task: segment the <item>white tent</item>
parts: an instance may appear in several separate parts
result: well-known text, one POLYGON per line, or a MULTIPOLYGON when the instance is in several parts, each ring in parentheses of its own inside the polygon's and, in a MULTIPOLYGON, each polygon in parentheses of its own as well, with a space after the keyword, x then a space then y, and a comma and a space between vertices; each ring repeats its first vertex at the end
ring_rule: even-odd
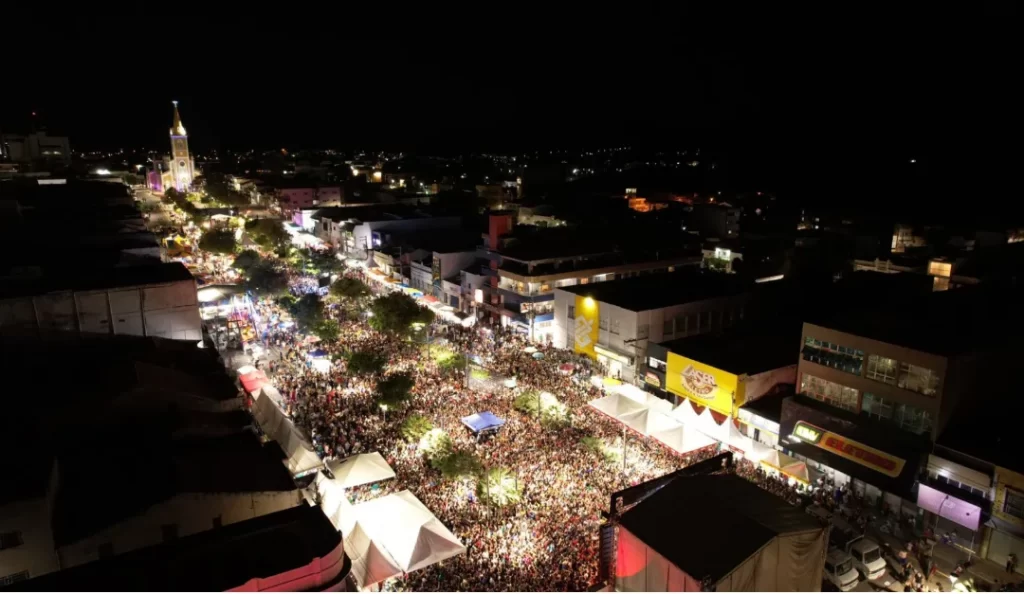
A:
POLYGON ((645 436, 683 426, 680 423, 661 413, 648 408, 644 408, 636 412, 620 416, 619 420, 627 426, 645 436))
POLYGON ((358 454, 341 461, 334 461, 328 464, 328 468, 334 476, 339 485, 346 488, 391 479, 395 477, 394 471, 379 452, 374 452, 367 454, 358 454))
MULTIPOLYGON (((322 467, 322 462, 311 446, 275 402, 274 398, 268 391, 268 386, 260 390, 261 395, 257 398, 252 410, 252 414, 265 434, 280 445, 286 456, 285 465, 293 475, 305 474, 318 468, 322 467)), ((270 386, 269 390, 277 391, 270 386)))
POLYGON ((362 587, 375 583, 374 579, 387 572, 384 568, 389 565, 407 573, 432 565, 451 557, 465 553, 466 548, 410 491, 406 490, 357 505, 352 509, 357 521, 348 534, 353 535, 352 549, 346 537, 346 551, 353 559, 353 574, 362 587), (365 537, 371 541, 376 550, 357 540, 365 537), (363 551, 365 556, 358 566, 354 555, 363 551), (371 555, 377 555, 376 561, 371 555))
POLYGON ((676 427, 653 433, 650 435, 678 453, 686 453, 706 447, 716 443, 715 440, 700 432, 692 428, 681 425, 677 425, 676 427))
POLYGON ((719 425, 713 417, 710 409, 705 408, 701 414, 697 414, 693 409, 691 403, 687 400, 685 400, 671 412, 670 416, 690 428, 693 428, 718 441, 727 442, 729 437, 729 426, 732 423, 728 421, 719 425))
POLYGON ((623 383, 623 384, 609 388, 609 392, 617 393, 625 397, 635 401, 659 412, 666 413, 670 413, 672 409, 672 404, 666 400, 660 398, 634 385, 623 383))
POLYGON ((624 397, 617 393, 593 400, 587 404, 592 407, 616 419, 626 415, 640 411, 645 410, 645 406, 629 398, 624 397))
POLYGON ((351 574, 360 590, 401 574, 402 570, 388 553, 370 538, 360 524, 356 523, 349 532, 344 532, 344 548, 345 552, 352 562, 351 574))

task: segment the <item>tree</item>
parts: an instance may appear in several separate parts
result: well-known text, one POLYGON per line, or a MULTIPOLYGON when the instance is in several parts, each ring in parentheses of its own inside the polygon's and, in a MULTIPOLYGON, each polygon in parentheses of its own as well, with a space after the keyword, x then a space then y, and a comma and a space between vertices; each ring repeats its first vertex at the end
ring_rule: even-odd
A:
POLYGON ((419 441, 425 434, 433 429, 433 423, 425 416, 416 414, 412 414, 405 419, 402 424, 400 430, 402 436, 409 442, 419 441))
POLYGON ((351 351, 347 357, 347 368, 350 374, 357 375, 378 375, 382 373, 387 360, 384 356, 368 350, 351 351))
POLYGON ((357 279, 346 277, 341 277, 331 285, 329 292, 331 296, 341 301, 350 300, 355 301, 366 297, 370 295, 370 289, 366 284, 357 279))
POLYGON ((508 469, 501 467, 495 467, 486 470, 478 476, 476 487, 476 495, 483 503, 498 507, 502 507, 519 502, 521 498, 521 492, 516 478, 508 469))
POLYGON ((327 342, 333 342, 339 339, 340 331, 340 325, 336 320, 325 319, 317 323, 312 332, 322 341, 327 342))
POLYGON ((167 204, 176 204, 179 200, 184 198, 183 194, 175 188, 168 188, 164 193, 161 201, 167 204))
POLYGON ((436 457, 444 457, 450 454, 454 450, 454 445, 450 437, 447 433, 438 428, 433 428, 428 431, 420 438, 419 445, 419 449, 428 459, 432 459, 436 457))
POLYGON ((222 229, 214 229, 205 232, 201 237, 199 243, 199 247, 201 250, 217 254, 231 254, 236 250, 237 244, 233 231, 222 229))
POLYGON ((402 372, 388 376, 377 383, 377 400, 379 404, 387 406, 389 408, 396 408, 411 398, 411 391, 415 384, 413 376, 409 373, 402 372))
POLYGON ((445 456, 437 456, 430 460, 431 467, 441 472, 443 477, 450 480, 462 478, 468 476, 472 476, 480 473, 482 469, 482 465, 477 457, 470 452, 460 451, 454 451, 445 456))
POLYGON ((288 290, 288 277, 285 272, 275 267, 270 263, 264 261, 253 267, 248 272, 248 277, 244 284, 247 290, 251 291, 258 296, 270 296, 279 295, 288 290))
POLYGON ((253 240, 259 245, 265 249, 270 250, 279 250, 287 246, 290 238, 288 234, 283 227, 281 221, 273 219, 258 219, 249 221, 245 225, 246 231, 253 240))
POLYGON ((236 269, 240 270, 244 272, 259 264, 261 260, 260 255, 255 250, 249 249, 245 249, 237 255, 232 266, 236 269))
POLYGON ((377 298, 369 305, 372 316, 369 321, 371 326, 378 331, 407 336, 411 335, 417 328, 430 324, 434 318, 434 314, 428 309, 420 307, 411 297, 402 293, 393 293, 377 298))
POLYGON ((314 293, 310 293, 299 298, 289 310, 299 327, 305 330, 309 330, 314 328, 324 319, 323 310, 323 305, 318 295, 314 293))

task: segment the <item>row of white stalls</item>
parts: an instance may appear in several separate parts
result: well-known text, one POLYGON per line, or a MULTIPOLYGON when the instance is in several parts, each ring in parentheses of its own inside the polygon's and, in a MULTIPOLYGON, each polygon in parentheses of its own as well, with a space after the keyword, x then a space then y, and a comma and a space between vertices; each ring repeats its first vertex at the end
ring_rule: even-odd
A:
POLYGON ((410 491, 405 490, 353 505, 347 497, 346 490, 353 487, 394 479, 395 473, 378 452, 362 454, 327 464, 333 479, 324 474, 317 475, 315 486, 321 496, 321 506, 332 522, 343 534, 345 551, 352 562, 351 575, 361 591, 389 579, 421 569, 466 552, 466 547, 410 491))
POLYGON ((349 502, 346 490, 358 486, 394 479, 395 473, 379 453, 359 454, 340 461, 331 461, 325 465, 282 408, 283 399, 277 391, 256 368, 244 367, 238 370, 244 385, 254 399, 252 414, 268 438, 277 441, 286 454, 285 465, 295 478, 317 472, 313 485, 319 495, 321 508, 343 535, 345 552, 352 561, 351 575, 360 589, 367 589, 388 579, 424 568, 448 558, 465 553, 466 548, 408 489, 355 505, 349 502), (329 474, 318 472, 326 467, 329 474))
POLYGON ((600 378, 594 378, 594 383, 603 389, 606 395, 590 402, 590 406, 618 421, 630 429, 644 436, 656 439, 680 454, 688 453, 720 442, 757 463, 774 451, 742 434, 729 419, 720 425, 707 408, 698 414, 687 400, 674 408, 671 403, 630 384, 620 383, 607 383, 600 378))
POLYGON ((685 454, 719 442, 771 473, 778 473, 797 483, 807 486, 812 485, 822 474, 804 462, 763 444, 743 434, 730 419, 720 424, 715 419, 710 410, 706 408, 699 414, 687 400, 676 406, 633 385, 609 381, 595 377, 592 382, 604 390, 606 395, 589 403, 589 405, 645 437, 652 437, 678 453, 685 454))

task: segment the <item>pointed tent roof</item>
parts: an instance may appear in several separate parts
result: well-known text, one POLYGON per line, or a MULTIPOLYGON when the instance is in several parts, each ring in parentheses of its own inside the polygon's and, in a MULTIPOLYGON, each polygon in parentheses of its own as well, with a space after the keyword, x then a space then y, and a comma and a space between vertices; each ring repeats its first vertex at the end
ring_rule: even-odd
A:
POLYGON ((616 393, 589 402, 588 405, 616 419, 628 414, 637 412, 646 408, 644 405, 616 393))
POLYGON ((356 506, 358 522, 375 543, 380 545, 403 571, 408 573, 431 565, 451 557, 465 553, 466 548, 409 490, 404 491, 366 502, 356 506))
POLYGON ((173 136, 186 136, 187 134, 185 129, 183 126, 178 109, 178 101, 172 101, 174 108, 174 114, 172 126, 169 133, 173 136))
POLYGON ((343 487, 350 487, 392 479, 396 476, 394 471, 379 452, 375 452, 367 454, 357 454, 344 460, 329 463, 328 467, 338 483, 343 487))

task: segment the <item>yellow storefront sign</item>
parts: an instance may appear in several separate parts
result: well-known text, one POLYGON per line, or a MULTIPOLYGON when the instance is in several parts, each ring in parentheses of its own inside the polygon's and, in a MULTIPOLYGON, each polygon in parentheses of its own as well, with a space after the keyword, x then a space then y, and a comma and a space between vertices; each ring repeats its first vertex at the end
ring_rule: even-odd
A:
POLYGON ((743 402, 735 402, 738 383, 738 376, 670 352, 667 359, 666 387, 669 392, 692 400, 715 411, 725 415, 734 416, 734 408, 743 402))
POLYGON ((574 342, 574 351, 596 360, 594 347, 598 340, 599 324, 598 320, 599 308, 597 301, 590 297, 576 296, 575 301, 575 314, 573 330, 574 342))

